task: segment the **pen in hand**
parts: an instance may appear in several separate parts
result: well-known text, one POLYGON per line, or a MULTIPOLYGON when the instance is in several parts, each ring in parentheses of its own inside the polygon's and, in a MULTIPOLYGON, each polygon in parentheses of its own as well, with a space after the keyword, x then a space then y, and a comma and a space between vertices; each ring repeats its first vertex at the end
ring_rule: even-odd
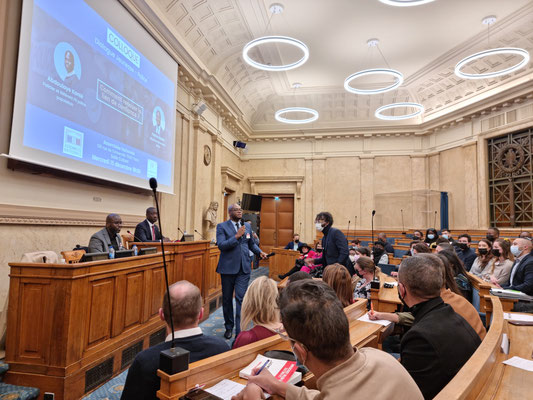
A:
POLYGON ((262 366, 256 373, 254 376, 256 376, 260 374, 265 367, 268 369, 269 365, 270 367, 271 361, 272 360, 267 360, 262 366))

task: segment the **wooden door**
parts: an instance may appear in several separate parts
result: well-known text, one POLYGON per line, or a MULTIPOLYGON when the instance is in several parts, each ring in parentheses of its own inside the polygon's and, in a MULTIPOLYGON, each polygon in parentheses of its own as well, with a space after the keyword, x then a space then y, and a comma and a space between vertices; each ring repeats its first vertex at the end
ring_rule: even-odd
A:
POLYGON ((269 253, 273 247, 283 247, 292 240, 294 229, 294 199, 292 195, 266 195, 262 194, 262 200, 260 218, 260 238, 262 251, 269 253))

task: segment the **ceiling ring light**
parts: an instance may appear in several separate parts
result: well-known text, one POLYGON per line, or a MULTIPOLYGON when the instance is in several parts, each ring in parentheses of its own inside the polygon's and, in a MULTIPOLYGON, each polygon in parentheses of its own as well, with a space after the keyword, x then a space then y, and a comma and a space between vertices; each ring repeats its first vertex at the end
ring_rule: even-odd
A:
POLYGON ((316 121, 319 117, 319 113, 315 110, 310 108, 300 107, 288 107, 290 108, 279 109, 275 114, 275 119, 280 122, 291 124, 301 124, 310 123, 316 121), (311 115, 311 117, 304 119, 292 119, 286 118, 282 116, 284 114, 293 113, 296 112, 300 112, 307 113, 311 115))
POLYGON ((423 113, 424 109, 422 105, 418 103, 406 102, 401 102, 399 103, 395 103, 386 105, 379 108, 375 111, 375 117, 382 120, 400 120, 409 119, 417 116, 423 113), (416 109, 416 111, 412 113, 396 116, 390 116, 382 114, 382 112, 388 110, 402 107, 411 107, 416 109))
POLYGON ((246 44, 243 49, 242 56, 246 63, 256 68, 267 71, 284 71, 296 68, 304 64, 309 59, 309 50, 306 44, 294 38, 283 36, 265 36, 253 40, 246 44), (298 48, 303 52, 303 57, 296 61, 296 62, 284 65, 280 65, 274 66, 257 62, 252 59, 248 56, 249 51, 253 48, 263 44, 267 44, 269 43, 279 43, 291 45, 298 48))
POLYGON ((366 94, 366 95, 382 93, 395 89, 403 83, 403 74, 398 71, 390 69, 382 68, 377 68, 373 69, 369 69, 360 71, 353 74, 346 78, 344 84, 344 88, 349 92, 357 94, 366 94), (395 82, 393 84, 383 88, 375 89, 358 89, 349 85, 353 80, 364 76, 368 76, 371 75, 387 75, 391 76, 395 78, 395 82))
POLYGON ((392 6, 403 7, 416 6, 432 2, 435 0, 378 0, 381 2, 388 5, 392 6))
POLYGON ((520 48, 497 48, 479 52, 469 56, 460 61, 455 67, 455 74, 459 77, 466 79, 482 79, 491 78, 511 73, 525 66, 529 62, 530 58, 529 52, 520 48), (477 74, 471 74, 460 71, 469 62, 493 55, 498 55, 500 54, 511 54, 523 57, 522 61, 508 68, 499 71, 477 74))

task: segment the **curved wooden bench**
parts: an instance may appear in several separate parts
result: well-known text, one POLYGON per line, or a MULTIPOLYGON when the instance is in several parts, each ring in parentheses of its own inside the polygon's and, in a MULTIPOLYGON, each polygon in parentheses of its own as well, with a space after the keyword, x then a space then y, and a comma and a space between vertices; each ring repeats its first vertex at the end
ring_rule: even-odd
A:
POLYGON ((496 368, 501 361, 501 344, 505 326, 502 306, 499 298, 490 295, 490 301, 492 305, 493 317, 491 326, 485 338, 474 354, 455 376, 439 393, 433 400, 451 400, 476 399, 488 383, 492 370, 496 368))

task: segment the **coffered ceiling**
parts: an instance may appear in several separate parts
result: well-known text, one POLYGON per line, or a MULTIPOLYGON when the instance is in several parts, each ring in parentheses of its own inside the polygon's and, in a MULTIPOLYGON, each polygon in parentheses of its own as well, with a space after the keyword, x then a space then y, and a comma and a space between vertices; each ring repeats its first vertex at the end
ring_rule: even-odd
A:
MULTIPOLYGON (((189 60, 207 81, 214 83, 235 103, 243 123, 251 136, 275 135, 299 131, 352 130, 397 126, 403 123, 382 121, 374 118, 374 111, 382 105, 400 101, 420 102, 426 108, 423 116, 406 121, 403 125, 420 125, 458 111, 474 102, 512 90, 533 80, 532 64, 510 75, 485 80, 463 80, 453 73, 456 62, 473 53, 495 47, 521 47, 533 54, 533 0, 439 0, 417 7, 392 7, 373 0, 144 0, 153 12, 149 17, 155 26, 162 23, 189 54, 189 60), (248 41, 266 35, 284 35, 293 37, 306 43, 310 52, 309 61, 299 68, 284 72, 267 72, 256 69, 243 62, 242 49, 248 41), (399 89, 380 95, 358 95, 346 92, 343 87, 344 78, 359 70, 376 67, 385 67, 387 63, 404 74, 405 82, 399 89), (274 112, 289 105, 315 108, 321 114, 317 122, 304 125, 287 125, 274 120, 274 112), (273 2, 281 3, 285 9, 282 14, 272 15, 268 9, 273 2), (494 14, 498 21, 490 27, 490 36, 481 19, 494 14), (369 38, 378 38, 382 56, 376 48, 370 50, 366 43, 369 38), (295 81, 303 85, 298 89, 291 88, 295 81)), ((250 53, 253 58, 265 63, 277 64, 294 61, 302 55, 299 50, 277 45, 264 45, 250 53)), ((501 69, 521 60, 515 56, 494 56, 469 64, 469 71, 482 72, 501 69)), ((357 86, 374 87, 387 82, 359 79, 357 86)), ((200 97, 206 93, 199 91, 200 97)))

